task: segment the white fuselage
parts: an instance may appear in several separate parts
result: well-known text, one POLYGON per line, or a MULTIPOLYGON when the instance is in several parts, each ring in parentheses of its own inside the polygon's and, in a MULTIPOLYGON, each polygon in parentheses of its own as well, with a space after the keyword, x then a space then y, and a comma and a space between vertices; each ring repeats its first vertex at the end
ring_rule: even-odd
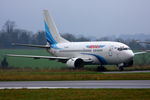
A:
POLYGON ((102 41, 99 41, 95 42, 74 42, 62 43, 58 43, 54 45, 51 45, 51 48, 47 51, 54 55, 60 57, 81 58, 89 58, 93 61, 92 64, 102 64, 104 65, 109 64, 113 64, 118 65, 116 64, 126 63, 132 60, 133 60, 134 54, 130 48, 126 45, 122 43, 118 42, 112 42, 102 41))

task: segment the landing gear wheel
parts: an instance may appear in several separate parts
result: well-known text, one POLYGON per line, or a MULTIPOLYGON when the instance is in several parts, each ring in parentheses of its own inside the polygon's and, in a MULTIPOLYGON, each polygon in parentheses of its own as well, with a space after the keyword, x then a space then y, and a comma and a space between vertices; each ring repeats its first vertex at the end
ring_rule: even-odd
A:
POLYGON ((123 63, 121 63, 117 65, 119 67, 119 71, 123 71, 125 66, 125 64, 123 63))
POLYGON ((119 68, 119 71, 123 71, 124 69, 121 65, 119 68))
POLYGON ((107 69, 103 66, 98 66, 97 69, 97 71, 106 71, 107 69))

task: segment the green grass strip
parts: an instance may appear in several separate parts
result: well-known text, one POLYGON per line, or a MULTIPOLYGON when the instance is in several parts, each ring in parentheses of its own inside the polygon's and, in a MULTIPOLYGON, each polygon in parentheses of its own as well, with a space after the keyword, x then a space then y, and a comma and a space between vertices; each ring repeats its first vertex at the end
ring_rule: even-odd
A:
POLYGON ((71 70, 61 70, 57 71, 53 70, 0 70, 0 81, 52 81, 57 80, 61 81, 66 80, 150 80, 150 73, 114 73, 104 74, 100 72, 89 71, 71 70))
POLYGON ((149 100, 150 96, 150 89, 29 89, 31 90, 25 89, 17 89, 19 90, 14 89, 10 90, 6 89, 2 90, 0 90, 0 100, 149 100))

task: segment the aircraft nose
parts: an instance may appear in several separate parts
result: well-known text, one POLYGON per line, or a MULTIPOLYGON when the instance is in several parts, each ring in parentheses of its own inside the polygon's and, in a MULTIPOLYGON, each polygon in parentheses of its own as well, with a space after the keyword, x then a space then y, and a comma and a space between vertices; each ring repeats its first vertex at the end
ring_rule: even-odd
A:
POLYGON ((133 59, 134 55, 133 51, 128 51, 127 54, 127 58, 129 59, 133 59))

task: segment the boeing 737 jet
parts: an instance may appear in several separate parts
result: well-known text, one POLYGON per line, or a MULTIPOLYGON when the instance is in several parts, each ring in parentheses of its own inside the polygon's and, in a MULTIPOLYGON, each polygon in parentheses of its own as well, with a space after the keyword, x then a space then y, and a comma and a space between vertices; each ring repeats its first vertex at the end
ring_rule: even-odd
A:
POLYGON ((149 51, 145 51, 133 53, 133 52, 130 48, 130 47, 125 44, 119 42, 105 41, 85 42, 70 42, 62 37, 60 35, 50 15, 47 10, 44 10, 44 17, 45 31, 47 42, 47 44, 45 45, 39 45, 23 44, 19 44, 17 43, 13 45, 24 46, 42 48, 44 48, 51 54, 55 56, 47 56, 27 55, 22 55, 10 54, 6 54, 6 56, 19 57, 24 57, 38 59, 43 59, 56 60, 63 63, 66 63, 67 67, 74 68, 80 68, 84 66, 85 65, 97 65, 101 66, 100 68, 104 65, 117 65, 121 71, 122 69, 123 71, 123 67, 133 66, 133 57, 136 55, 146 53, 149 51))

